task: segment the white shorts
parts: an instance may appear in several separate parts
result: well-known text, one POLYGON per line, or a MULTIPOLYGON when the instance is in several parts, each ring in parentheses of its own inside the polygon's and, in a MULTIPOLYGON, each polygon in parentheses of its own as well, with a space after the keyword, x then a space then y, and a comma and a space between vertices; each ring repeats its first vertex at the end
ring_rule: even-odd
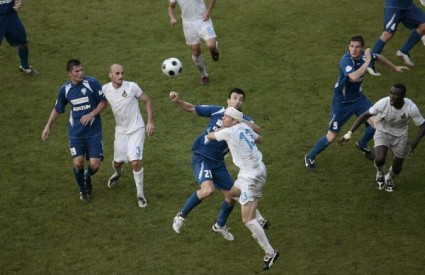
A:
POLYGON ((188 45, 195 45, 200 43, 201 39, 206 40, 214 38, 216 38, 216 34, 214 30, 211 18, 207 21, 199 20, 190 21, 186 20, 183 20, 183 30, 187 46, 188 45))
POLYGON ((126 162, 136 160, 143 160, 143 149, 145 138, 145 128, 141 128, 130 134, 125 134, 115 133, 114 148, 114 162, 126 162))
POLYGON ((234 184, 239 188, 240 188, 241 192, 239 199, 240 204, 243 205, 250 201, 254 201, 255 198, 260 198, 262 195, 262 190, 266 182, 267 172, 264 164, 258 168, 256 175, 249 175, 243 176, 240 172, 237 179, 234 184))
POLYGON ((407 143, 408 135, 406 134, 399 137, 391 135, 387 133, 377 130, 374 135, 374 145, 375 147, 380 146, 385 146, 391 150, 396 157, 403 159, 407 155, 408 151, 407 143))

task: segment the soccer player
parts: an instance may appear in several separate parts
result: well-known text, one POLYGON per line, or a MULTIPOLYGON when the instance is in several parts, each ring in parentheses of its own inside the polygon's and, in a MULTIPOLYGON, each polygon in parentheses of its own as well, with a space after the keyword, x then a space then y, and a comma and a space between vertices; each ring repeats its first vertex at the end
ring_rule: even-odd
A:
MULTIPOLYGON (((396 56, 403 60, 406 65, 414 66, 414 62, 410 59, 409 52, 421 39, 421 37, 425 35, 425 13, 413 3, 413 0, 386 0, 384 11, 384 31, 375 43, 371 51, 376 54, 380 54, 383 50, 386 44, 394 35, 400 22, 403 23, 407 28, 412 29, 410 35, 404 45, 396 52, 396 56)), ((375 69, 373 63, 372 63, 368 71, 372 75, 381 75, 375 69)))
POLYGON ((389 96, 381 99, 377 102, 357 119, 349 130, 340 141, 341 146, 346 144, 356 129, 370 117, 374 116, 376 128, 376 132, 374 136, 375 166, 377 171, 376 176, 376 181, 378 189, 384 189, 389 192, 393 192, 394 188, 393 179, 401 172, 404 159, 408 151, 408 146, 410 143, 410 153, 413 154, 420 141, 425 134, 425 120, 414 102, 406 97, 406 87, 402 84, 394 84, 389 91, 389 96), (419 131, 413 141, 408 144, 408 123, 411 118, 416 125, 420 127, 419 131), (384 166, 389 148, 393 154, 392 165, 385 175, 384 166))
POLYGON ((147 201, 145 196, 143 187, 144 179, 144 170, 142 164, 144 142, 145 140, 145 131, 150 137, 154 132, 153 113, 151 100, 147 94, 134 82, 124 81, 124 67, 118 64, 114 64, 110 66, 109 75, 111 82, 103 86, 102 90, 112 109, 116 122, 114 148, 114 159, 112 166, 115 171, 108 181, 108 187, 111 188, 115 187, 123 171, 123 163, 130 161, 133 170, 133 174, 137 192, 138 205, 143 208, 147 206, 147 201), (148 118, 146 126, 140 112, 138 102, 140 101, 145 104, 148 118))
POLYGON ((210 15, 215 5, 216 0, 210 0, 208 6, 205 5, 204 0, 169 0, 168 10, 168 14, 170 18, 170 24, 174 27, 177 21, 175 15, 176 1, 180 7, 184 34, 187 45, 191 48, 192 54, 192 59, 195 65, 198 69, 201 75, 201 84, 204 85, 208 83, 209 79, 201 53, 201 44, 200 46, 201 39, 205 41, 206 45, 209 49, 213 60, 218 61, 219 57, 218 44, 216 40, 216 35, 210 15))
MULTIPOLYGON (((304 158, 304 164, 310 171, 315 169, 315 157, 324 150, 337 138, 338 134, 345 123, 354 115, 359 116, 371 107, 372 105, 363 93, 362 84, 367 69, 372 60, 378 60, 395 71, 400 72, 409 68, 402 66, 396 66, 387 59, 381 55, 371 53, 370 49, 364 50, 364 40, 362 36, 356 35, 349 38, 348 48, 348 52, 344 54, 339 63, 339 77, 335 85, 333 99, 331 107, 329 126, 327 134, 321 137, 309 153, 304 158)), ((375 130, 370 124, 370 119, 368 124, 366 124, 366 129, 364 134, 356 144, 356 147, 363 152, 368 159, 373 160, 374 156, 373 152, 367 146, 368 141, 373 138, 375 130)))
MULTIPOLYGON (((177 214, 173 220, 173 229, 176 233, 180 233, 181 228, 188 214, 192 210, 205 199, 213 194, 215 187, 223 193, 225 200, 223 201, 221 211, 216 222, 212 227, 213 231, 221 234, 227 240, 231 241, 235 239, 226 226, 226 222, 234 207, 236 201, 232 197, 229 192, 233 185, 233 180, 226 167, 224 159, 229 150, 226 142, 208 141, 206 137, 208 133, 213 131, 222 126, 222 118, 226 107, 210 105, 194 105, 180 99, 178 92, 172 91, 169 96, 171 100, 184 110, 198 115, 198 116, 210 118, 207 128, 200 136, 196 138, 192 146, 192 168, 195 180, 200 185, 200 189, 192 193, 181 210, 177 214)), ((233 107, 238 109, 242 108, 245 98, 245 92, 238 88, 234 88, 229 93, 227 101, 228 107, 233 107)), ((266 228, 270 225, 269 221, 265 220, 257 210, 257 218, 262 226, 266 228)), ((244 116, 245 120, 250 121, 254 131, 258 132, 259 128, 248 116, 244 116)))
POLYGON ((268 270, 279 257, 279 252, 273 249, 268 240, 263 228, 255 218, 255 213, 257 209, 259 199, 262 195, 262 189, 266 182, 267 171, 262 159, 262 155, 255 143, 263 143, 263 138, 249 127, 250 123, 245 121, 242 113, 232 106, 226 109, 222 121, 222 127, 213 132, 210 132, 207 136, 208 141, 225 141, 228 145, 232 156, 233 162, 240 170, 237 179, 230 191, 230 195, 234 197, 239 197, 239 201, 241 208, 242 221, 251 232, 253 237, 265 252, 264 263, 263 269, 268 270))
POLYGON ((5 36, 10 45, 15 47, 16 45, 18 48, 18 54, 20 59, 20 63, 19 70, 24 73, 31 76, 36 76, 39 74, 29 63, 29 54, 28 43, 25 29, 23 24, 18 15, 18 12, 21 7, 23 3, 23 0, 4 0, 0 2, 0 45, 5 36))
POLYGON ((50 128, 62 112, 63 114, 68 103, 71 108, 70 112, 68 132, 69 136, 69 147, 71 155, 73 159, 73 171, 80 193, 80 199, 86 202, 90 202, 91 198, 92 186, 91 176, 95 174, 98 170, 103 156, 102 131, 102 126, 100 114, 107 106, 107 101, 102 92, 100 83, 93 77, 84 77, 84 68, 80 61, 75 59, 70 59, 67 64, 67 70, 70 80, 63 84, 59 90, 56 102, 41 136, 43 142, 48 139, 50 132, 50 128), (84 160, 86 157, 89 161, 88 169, 84 172, 84 160))

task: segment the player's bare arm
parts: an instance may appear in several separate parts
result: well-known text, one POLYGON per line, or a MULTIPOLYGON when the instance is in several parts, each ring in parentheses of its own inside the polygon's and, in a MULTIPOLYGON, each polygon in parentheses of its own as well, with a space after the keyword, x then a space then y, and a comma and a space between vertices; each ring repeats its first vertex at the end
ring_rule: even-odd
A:
POLYGON ((338 142, 341 146, 345 145, 349 140, 354 131, 371 117, 374 116, 368 112, 370 111, 366 111, 366 112, 359 116, 353 124, 350 129, 338 142))
POLYGON ((143 93, 139 98, 145 105, 146 106, 147 118, 148 116, 146 127, 146 131, 149 136, 152 136, 154 132, 155 128, 154 129, 153 114, 153 110, 151 100, 149 96, 147 94, 143 93))
POLYGON ((169 2, 168 7, 168 16, 169 14, 170 22, 171 26, 175 26, 177 21, 175 15, 175 9, 176 3, 169 2))
POLYGON ((353 72, 348 75, 349 79, 353 81, 358 81, 365 73, 372 59, 370 49, 369 47, 368 49, 366 49, 364 54, 365 54, 366 61, 360 68, 353 72))
POLYGON ((214 0, 210 0, 208 6, 204 15, 203 21, 208 21, 210 17, 216 1, 214 0))
POLYGON ((410 71, 410 70, 408 67, 404 66, 398 66, 394 64, 385 57, 384 56, 380 54, 376 54, 378 62, 379 62, 384 65, 388 67, 397 72, 410 71))
POLYGON ((48 120, 48 121, 45 126, 42 132, 42 133, 41 137, 43 141, 46 141, 48 139, 50 131, 50 128, 57 119, 59 117, 60 113, 55 110, 57 109, 53 109, 48 120))
POLYGON ((169 95, 170 99, 174 102, 181 108, 186 111, 189 112, 196 113, 195 108, 193 104, 180 100, 178 93, 174 91, 171 91, 169 95))

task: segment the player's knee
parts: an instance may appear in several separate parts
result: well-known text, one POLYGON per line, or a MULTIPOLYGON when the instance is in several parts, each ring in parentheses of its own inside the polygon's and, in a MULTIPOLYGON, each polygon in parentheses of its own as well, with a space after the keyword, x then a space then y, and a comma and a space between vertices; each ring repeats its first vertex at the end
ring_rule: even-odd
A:
POLYGON ((377 167, 381 167, 384 166, 385 162, 385 158, 384 158, 380 156, 375 155, 375 164, 377 167))

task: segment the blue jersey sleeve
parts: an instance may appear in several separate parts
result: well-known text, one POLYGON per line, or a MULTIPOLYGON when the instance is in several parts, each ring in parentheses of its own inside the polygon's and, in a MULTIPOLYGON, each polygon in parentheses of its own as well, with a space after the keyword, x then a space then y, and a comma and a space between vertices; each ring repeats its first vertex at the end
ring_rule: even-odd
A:
POLYGON ((65 95, 66 87, 66 85, 63 85, 60 89, 58 93, 57 99, 55 105, 55 110, 60 113, 64 113, 65 112, 65 108, 68 103, 68 101, 65 95))
POLYGON ((214 114, 224 110, 225 108, 221 106, 207 105, 195 105, 195 110, 197 114, 198 115, 204 117, 210 117, 214 115, 214 114))

